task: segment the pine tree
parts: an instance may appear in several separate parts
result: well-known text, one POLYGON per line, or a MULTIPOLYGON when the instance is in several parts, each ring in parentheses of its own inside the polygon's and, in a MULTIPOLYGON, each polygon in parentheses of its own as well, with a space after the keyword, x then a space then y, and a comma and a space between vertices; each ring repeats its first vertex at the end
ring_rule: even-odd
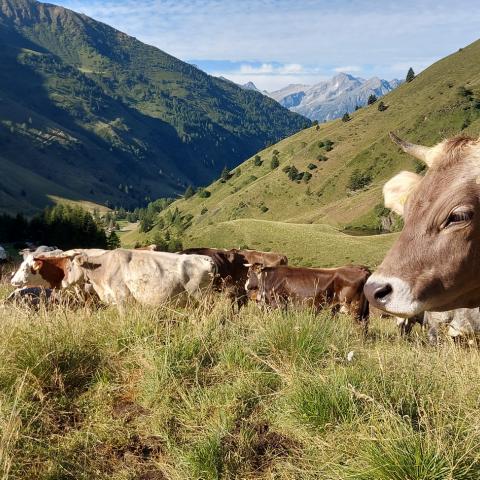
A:
POLYGON ((345 122, 347 122, 351 120, 351 118, 347 111, 342 117, 342 121, 345 122))
POLYGON ((226 166, 225 166, 221 173, 220 178, 221 182, 224 183, 230 179, 230 172, 226 166))
POLYGON ((189 185, 185 191, 184 195, 184 199, 188 199, 192 197, 193 196, 195 192, 193 188, 189 185))
POLYGON ((407 73, 406 78, 406 82, 408 83, 412 81, 415 77, 415 74, 412 68, 413 67, 410 67, 407 73))
POLYGON ((113 250, 117 248, 120 248, 121 245, 120 240, 118 236, 115 231, 112 231, 108 237, 107 240, 107 245, 108 249, 113 250))
POLYGON ((298 169, 294 166, 293 166, 289 169, 288 174, 289 179, 293 181, 297 179, 298 171, 298 169))
POLYGON ((278 157, 274 155, 271 160, 271 168, 272 170, 278 168, 279 166, 279 162, 278 157))
POLYGON ((368 97, 367 104, 370 105, 374 104, 377 100, 377 98, 375 94, 372 94, 368 97))

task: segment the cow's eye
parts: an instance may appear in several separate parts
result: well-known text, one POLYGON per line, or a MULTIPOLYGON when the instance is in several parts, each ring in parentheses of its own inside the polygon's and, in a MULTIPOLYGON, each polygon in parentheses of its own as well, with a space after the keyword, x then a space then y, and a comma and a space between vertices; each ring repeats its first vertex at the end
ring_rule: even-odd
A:
POLYGON ((445 228, 446 228, 450 226, 456 225, 468 222, 472 219, 473 215, 473 211, 469 210, 455 210, 450 213, 450 214, 445 223, 445 228))

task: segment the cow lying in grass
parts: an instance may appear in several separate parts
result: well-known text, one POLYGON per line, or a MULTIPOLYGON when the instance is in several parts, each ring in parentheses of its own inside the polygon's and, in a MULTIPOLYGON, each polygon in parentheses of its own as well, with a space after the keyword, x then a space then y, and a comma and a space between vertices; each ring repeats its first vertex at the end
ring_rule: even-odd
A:
POLYGON ((317 312, 326 306, 331 306, 334 310, 352 315, 356 321, 365 325, 368 323, 369 305, 363 293, 364 286, 370 274, 368 268, 361 266, 349 266, 327 269, 280 266, 276 267, 267 267, 257 264, 249 265, 248 277, 245 287, 250 298, 273 307, 286 309, 289 304, 300 306, 307 306, 312 308, 317 312))
POLYGON ((78 253, 86 253, 92 256, 101 254, 106 252, 106 250, 98 249, 79 249, 64 251, 56 249, 40 252, 36 251, 28 253, 24 251, 24 259, 23 261, 11 279, 11 284, 16 287, 35 286, 49 288, 61 288, 61 284, 64 277, 64 273, 63 268, 59 268, 54 262, 47 262, 46 259, 51 258, 60 258, 69 257, 78 253))

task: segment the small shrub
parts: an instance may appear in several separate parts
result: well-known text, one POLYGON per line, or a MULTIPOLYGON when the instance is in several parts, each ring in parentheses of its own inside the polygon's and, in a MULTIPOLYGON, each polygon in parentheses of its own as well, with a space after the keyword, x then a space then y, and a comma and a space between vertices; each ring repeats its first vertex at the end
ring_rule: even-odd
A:
POLYGON ((363 188, 370 184, 372 180, 370 173, 366 172, 362 172, 357 169, 352 172, 347 185, 349 189, 355 191, 363 188))
POLYGON ((342 117, 342 122, 347 122, 351 120, 351 118, 347 111, 342 117))
POLYGON ((208 212, 208 208, 207 207, 203 207, 200 213, 200 215, 203 215, 207 213, 208 212))
POLYGON ((378 105, 378 110, 382 112, 383 111, 387 110, 388 108, 388 106, 383 103, 385 102, 381 101, 380 101, 378 105))
POLYGON ((310 170, 318 169, 317 168, 317 166, 315 164, 311 163, 310 163, 307 168, 310 170))
POLYGON ((457 90, 457 93, 459 96, 468 98, 472 96, 473 94, 472 90, 469 89, 464 86, 459 86, 457 90))
POLYGON ((307 182, 312 178, 312 174, 309 172, 303 172, 303 180, 305 183, 309 183, 307 182))
POLYGON ((372 94, 368 97, 367 104, 370 105, 374 104, 377 100, 377 99, 376 95, 372 94))
POLYGON ((334 142, 328 139, 326 139, 324 145, 325 151, 331 151, 333 148, 334 142))
POLYGON ((318 154, 316 158, 319 161, 327 161, 328 159, 328 157, 323 154, 318 154))
POLYGON ((277 156, 273 156, 271 162, 271 168, 272 170, 278 168, 280 163, 277 156))
POLYGON ((260 155, 255 155, 254 160, 254 166, 261 166, 263 163, 261 159, 260 155))
POLYGON ((470 119, 466 118, 463 122, 461 126, 461 130, 463 130, 467 128, 470 124, 471 123, 470 119))
POLYGON ((283 166, 282 171, 285 173, 289 173, 289 171, 290 171, 292 167, 289 165, 288 165, 284 167, 283 166))
POLYGON ((293 181, 297 179, 298 171, 298 169, 294 166, 293 166, 289 169, 288 174, 289 179, 293 181))
POLYGON ((265 213, 270 209, 264 205, 263 204, 260 208, 260 209, 262 213, 265 213))
POLYGON ((198 191, 198 196, 201 198, 209 198, 211 196, 211 192, 208 190, 204 188, 200 188, 198 191))

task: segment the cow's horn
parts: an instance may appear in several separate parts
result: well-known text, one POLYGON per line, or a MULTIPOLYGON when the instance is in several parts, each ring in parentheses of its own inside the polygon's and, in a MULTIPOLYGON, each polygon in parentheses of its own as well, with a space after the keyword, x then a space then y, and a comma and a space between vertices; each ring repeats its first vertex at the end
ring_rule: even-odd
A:
POLYGON ((393 132, 389 132, 389 136, 393 142, 402 148, 403 151, 424 162, 429 166, 431 165, 432 161, 429 157, 429 153, 431 152, 431 148, 424 146, 410 143, 401 139, 393 132))
POLYGON ((254 264, 249 263, 245 263, 244 266, 248 268, 249 268, 254 264))

